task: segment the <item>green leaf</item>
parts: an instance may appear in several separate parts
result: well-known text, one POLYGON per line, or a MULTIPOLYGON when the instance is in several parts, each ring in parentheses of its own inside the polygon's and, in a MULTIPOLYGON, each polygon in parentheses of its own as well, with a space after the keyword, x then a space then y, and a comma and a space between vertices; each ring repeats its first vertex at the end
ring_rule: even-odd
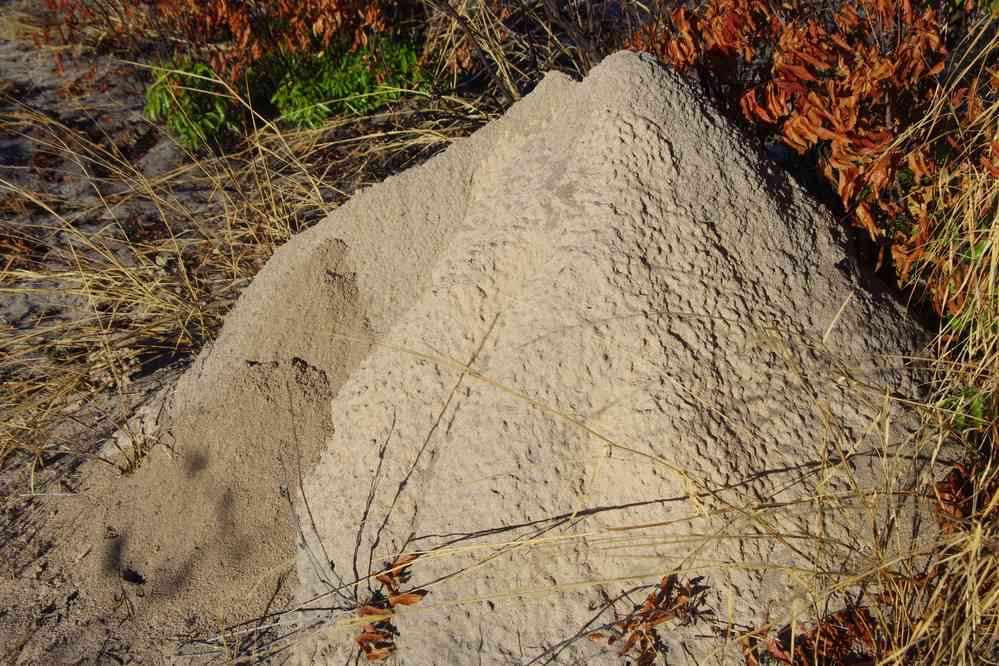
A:
POLYGON ((152 121, 164 123, 170 131, 176 135, 184 145, 193 150, 237 128, 239 123, 234 119, 232 105, 213 70, 204 63, 174 63, 171 67, 157 71, 153 82, 146 90, 145 113, 152 121))

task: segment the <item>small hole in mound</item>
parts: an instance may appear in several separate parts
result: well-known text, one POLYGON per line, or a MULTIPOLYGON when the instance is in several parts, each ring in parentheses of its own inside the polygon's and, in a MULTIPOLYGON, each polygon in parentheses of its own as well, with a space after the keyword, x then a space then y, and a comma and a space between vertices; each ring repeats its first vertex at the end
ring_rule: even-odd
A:
POLYGON ((122 577, 126 582, 137 585, 141 585, 145 584, 146 580, 140 573, 130 568, 125 568, 122 572, 122 577))

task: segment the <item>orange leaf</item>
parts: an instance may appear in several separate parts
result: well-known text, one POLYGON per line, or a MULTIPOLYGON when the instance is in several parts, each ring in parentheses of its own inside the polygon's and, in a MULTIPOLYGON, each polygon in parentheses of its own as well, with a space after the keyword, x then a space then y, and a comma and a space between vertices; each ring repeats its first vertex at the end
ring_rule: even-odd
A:
POLYGON ((932 167, 927 163, 921 150, 916 150, 907 154, 907 165, 912 170, 917 181, 921 181, 925 177, 930 175, 932 167))
POLYGON ((357 614, 361 616, 381 616, 388 617, 393 615, 395 613, 391 608, 387 609, 369 605, 362 605, 357 610, 357 614))
POLYGON ((791 74, 798 79, 814 82, 818 80, 807 68, 801 65, 786 63, 782 63, 774 68, 775 74, 780 74, 787 72, 791 74))
POLYGON ((835 33, 830 36, 831 41, 842 51, 848 54, 853 52, 855 50, 853 48, 843 37, 836 33, 835 33))
POLYGON ((382 641, 392 640, 392 636, 389 632, 377 630, 368 630, 355 637, 355 641, 360 644, 376 643, 382 641))
POLYGON ((820 125, 814 124, 810 127, 814 133, 819 139, 824 140, 849 144, 850 138, 844 133, 830 130, 820 125))
POLYGON ((791 655, 780 647, 775 639, 770 638, 767 643, 767 652, 776 659, 784 663, 791 664, 793 663, 791 655))
POLYGON ((395 570, 409 565, 419 557, 419 554, 404 554, 400 555, 392 566, 391 569, 395 570))
POLYGON ((886 59, 879 64, 877 66, 870 70, 869 75, 871 79, 878 80, 882 80, 890 78, 895 73, 895 65, 890 61, 886 59))
POLYGON ((826 54, 817 49, 813 49, 811 53, 804 51, 797 51, 795 55, 810 65, 821 71, 825 71, 831 68, 832 64, 823 58, 820 58, 812 54, 815 53, 825 56, 826 54))
POLYGON ((791 118, 784 126, 784 135, 792 147, 803 153, 818 141, 818 138, 807 118, 799 114, 791 118))
POLYGON ((770 83, 789 98, 793 95, 805 95, 809 90, 802 84, 792 81, 784 79, 776 79, 770 83))
POLYGON ((677 614, 675 610, 670 610, 672 611, 657 613, 643 623, 647 627, 652 627, 675 618, 677 614))
POLYGON ((906 252, 900 244, 892 245, 892 255, 899 277, 902 282, 906 281, 913 265, 923 253, 920 248, 910 253, 906 252))
POLYGON ((383 584, 383 585, 391 590, 395 590, 397 586, 395 572, 387 572, 376 575, 376 580, 383 584))
POLYGON ((389 604, 393 607, 400 605, 413 605, 422 601, 428 592, 425 590, 418 590, 410 592, 394 595, 389 597, 389 604))
POLYGON ((858 219, 868 231, 872 239, 878 239, 883 233, 876 225, 873 217, 866 204, 862 203, 856 207, 855 213, 858 219))
POLYGON ((388 658, 394 653, 395 649, 394 647, 387 647, 364 652, 368 662, 381 661, 388 658))
POLYGON ((994 177, 999 178, 999 165, 995 162, 983 155, 980 159, 981 166, 989 171, 994 177))
POLYGON ((765 108, 759 105, 756 96, 755 90, 750 90, 744 94, 740 101, 740 105, 744 116, 747 120, 752 121, 758 120, 768 124, 776 124, 777 118, 765 108))
POLYGON ((856 10, 852 4, 848 3, 844 3, 839 12, 835 18, 836 22, 843 31, 850 31, 857 27, 860 23, 860 18, 856 10))

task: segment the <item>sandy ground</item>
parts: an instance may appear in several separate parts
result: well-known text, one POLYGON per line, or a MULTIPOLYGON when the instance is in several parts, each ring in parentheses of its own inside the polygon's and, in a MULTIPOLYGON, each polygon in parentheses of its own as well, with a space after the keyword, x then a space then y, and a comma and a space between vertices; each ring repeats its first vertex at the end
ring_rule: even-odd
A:
MULTIPOLYGON (((131 243, 163 233, 153 206, 135 200, 114 209, 116 224, 111 224, 103 200, 115 198, 115 189, 85 162, 74 162, 53 144, 52 125, 63 125, 71 133, 115 150, 149 178, 167 172, 183 162, 183 152, 142 117, 141 82, 110 57, 72 58, 72 50, 65 53, 65 72, 57 72, 51 49, 39 49, 21 34, 0 34, 0 113, 5 121, 0 133, 0 176, 6 183, 0 198, 0 217, 5 239, 18 239, 19 246, 0 245, 0 267, 26 270, 50 260, 46 252, 69 242, 61 224, 40 208, 18 206, 12 188, 27 190, 71 220, 81 233, 119 251, 122 259, 128 262, 131 243), (33 120, 36 113, 45 114, 54 122, 46 126, 33 120)), ((7 457, 0 472, 0 494, 3 504, 2 547, 3 576, 0 585, 0 660, 11 663, 123 663, 135 653, 134 642, 120 633, 120 625, 130 615, 126 598, 110 610, 94 606, 80 594, 74 561, 53 558, 60 545, 72 549, 76 526, 66 530, 66 520, 74 513, 64 501, 84 492, 80 466, 85 456, 97 453, 121 425, 154 394, 175 381, 179 370, 170 368, 138 374, 126 391, 115 394, 102 389, 78 397, 63 424, 49 435, 63 453, 46 454, 35 466, 21 453, 7 457)), ((39 281, 36 295, 0 293, 0 326, 21 332, 72 319, 85 311, 85 303, 78 297, 47 291, 47 283, 39 281)), ((24 17, 37 26, 37 2, 4 0, 0 5, 4 21, 24 17)))

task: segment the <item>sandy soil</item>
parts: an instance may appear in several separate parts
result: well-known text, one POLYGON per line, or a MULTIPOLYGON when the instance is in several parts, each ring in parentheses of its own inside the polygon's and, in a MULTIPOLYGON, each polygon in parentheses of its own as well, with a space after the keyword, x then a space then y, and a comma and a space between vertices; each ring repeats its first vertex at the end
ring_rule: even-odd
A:
MULTIPOLYGON (((80 232, 118 250, 127 262, 132 242, 162 233, 153 206, 136 200, 114 208, 117 223, 111 224, 101 198, 114 200, 115 190, 86 162, 74 162, 52 142, 59 139, 50 128, 60 123, 68 132, 109 148, 150 177, 165 173, 183 162, 182 151, 143 118, 140 80, 112 58, 87 55, 77 59, 71 50, 64 53, 64 72, 57 71, 52 49, 40 49, 6 21, 44 24, 37 1, 3 0, 0 9, 4 22, 0 44, 0 177, 6 182, 0 196, 0 223, 6 244, 0 246, 0 268, 25 270, 50 261, 49 250, 68 243, 64 228, 40 207, 20 207, 11 189, 28 190, 72 221, 80 232), (54 122, 44 126, 32 119, 41 112, 54 122)), ((74 558, 53 558, 60 547, 79 551, 73 537, 79 524, 64 532, 74 498, 87 497, 80 468, 84 456, 96 454, 122 424, 153 395, 176 380, 177 368, 138 374, 127 390, 116 394, 103 390, 79 396, 61 426, 49 434, 57 449, 35 463, 18 452, 6 458, 0 473, 0 494, 3 504, 2 547, 3 575, 0 586, 0 661, 17 663, 124 663, 137 651, 132 640, 122 637, 121 626, 130 613, 125 594, 111 610, 92 605, 80 592, 74 558)), ((51 292, 42 280, 35 295, 0 293, 0 327, 23 332, 81 316, 86 304, 79 297, 51 292)))

